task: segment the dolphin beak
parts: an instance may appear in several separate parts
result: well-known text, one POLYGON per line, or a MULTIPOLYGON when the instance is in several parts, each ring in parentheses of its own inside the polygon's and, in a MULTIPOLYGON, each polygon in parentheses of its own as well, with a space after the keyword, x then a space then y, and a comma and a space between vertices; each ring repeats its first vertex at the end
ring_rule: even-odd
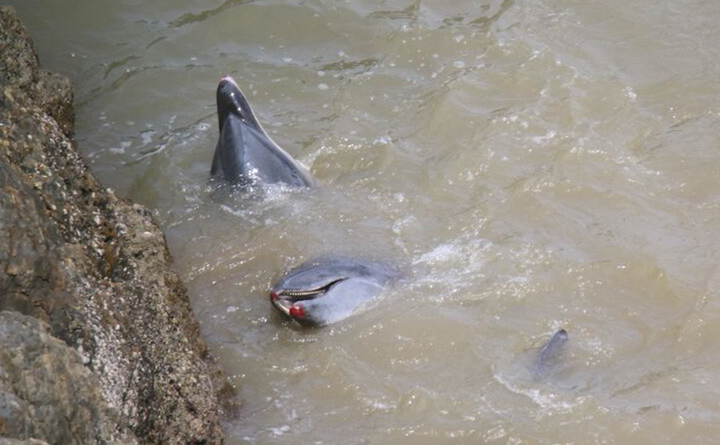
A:
POLYGON ((227 75, 223 77, 222 77, 220 81, 221 82, 225 81, 230 83, 239 89, 239 87, 238 85, 232 76, 228 75, 227 75))
POLYGON ((281 312, 287 316, 292 318, 290 314, 290 309, 293 303, 286 299, 280 298, 277 293, 273 292, 271 294, 271 301, 274 306, 281 312))

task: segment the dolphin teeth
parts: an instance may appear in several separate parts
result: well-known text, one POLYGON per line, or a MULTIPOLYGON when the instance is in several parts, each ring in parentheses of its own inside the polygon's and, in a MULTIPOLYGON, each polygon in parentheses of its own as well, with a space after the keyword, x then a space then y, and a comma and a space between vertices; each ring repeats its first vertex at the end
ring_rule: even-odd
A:
POLYGON ((311 289, 301 290, 280 290, 275 293, 277 297, 289 300, 293 302, 315 298, 315 297, 326 292, 334 285, 348 278, 339 278, 323 286, 311 289))

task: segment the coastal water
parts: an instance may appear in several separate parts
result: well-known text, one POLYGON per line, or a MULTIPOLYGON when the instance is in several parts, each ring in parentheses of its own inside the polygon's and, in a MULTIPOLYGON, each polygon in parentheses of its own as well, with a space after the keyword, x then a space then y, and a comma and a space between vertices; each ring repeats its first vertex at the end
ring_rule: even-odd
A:
POLYGON ((720 435, 720 174, 720 2, 709 0, 654 1, 508 0, 343 0, 77 0, 73 2, 12 0, 35 40, 45 67, 68 75, 76 86, 77 144, 99 179, 122 195, 151 207, 166 232, 177 270, 186 282, 202 329, 243 400, 237 417, 226 424, 230 444, 603 444, 714 443, 720 435), (308 167, 321 185, 310 191, 271 190, 263 201, 222 190, 208 178, 217 132, 214 95, 219 78, 232 74, 247 93, 261 122, 279 144, 308 167), (307 259, 326 254, 356 255, 393 261, 404 277, 367 311, 319 331, 296 329, 272 310, 267 290, 285 271, 307 259), (542 378, 533 373, 536 356, 545 341, 562 326, 570 338, 542 378))

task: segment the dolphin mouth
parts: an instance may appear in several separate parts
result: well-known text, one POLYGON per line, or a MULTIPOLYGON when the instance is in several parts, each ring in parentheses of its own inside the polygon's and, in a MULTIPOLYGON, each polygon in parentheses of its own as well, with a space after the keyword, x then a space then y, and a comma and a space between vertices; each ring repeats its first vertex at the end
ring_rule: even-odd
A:
POLYGON ((312 300, 320 297, 328 292, 335 285, 347 279, 347 277, 343 277, 334 280, 324 285, 318 287, 307 289, 276 289, 271 292, 271 301, 274 306, 288 317, 293 318, 291 310, 294 304, 300 301, 312 300))

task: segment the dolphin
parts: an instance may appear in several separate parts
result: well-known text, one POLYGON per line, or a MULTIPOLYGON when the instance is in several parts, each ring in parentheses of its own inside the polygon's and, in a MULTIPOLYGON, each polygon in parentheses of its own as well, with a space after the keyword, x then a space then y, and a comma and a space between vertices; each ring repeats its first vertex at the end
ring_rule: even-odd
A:
POLYGON ((224 76, 219 83, 216 95, 219 124, 219 137, 212 162, 211 175, 222 175, 228 182, 246 185, 281 183, 296 187, 308 187, 314 185, 314 181, 307 169, 294 159, 274 142, 260 124, 252 110, 246 98, 235 81, 231 76, 224 76))
POLYGON ((303 326, 324 326, 341 320, 353 314, 360 306, 378 296, 387 285, 399 277, 399 273, 392 267, 382 263, 362 259, 330 258, 307 262, 292 270, 273 287, 270 295, 272 304, 281 312, 303 326))
POLYGON ((569 337, 567 331, 564 329, 560 329, 554 333, 550 339, 541 349, 535 361, 533 372, 535 378, 539 379, 545 376, 551 366, 552 362, 561 352, 569 337))

